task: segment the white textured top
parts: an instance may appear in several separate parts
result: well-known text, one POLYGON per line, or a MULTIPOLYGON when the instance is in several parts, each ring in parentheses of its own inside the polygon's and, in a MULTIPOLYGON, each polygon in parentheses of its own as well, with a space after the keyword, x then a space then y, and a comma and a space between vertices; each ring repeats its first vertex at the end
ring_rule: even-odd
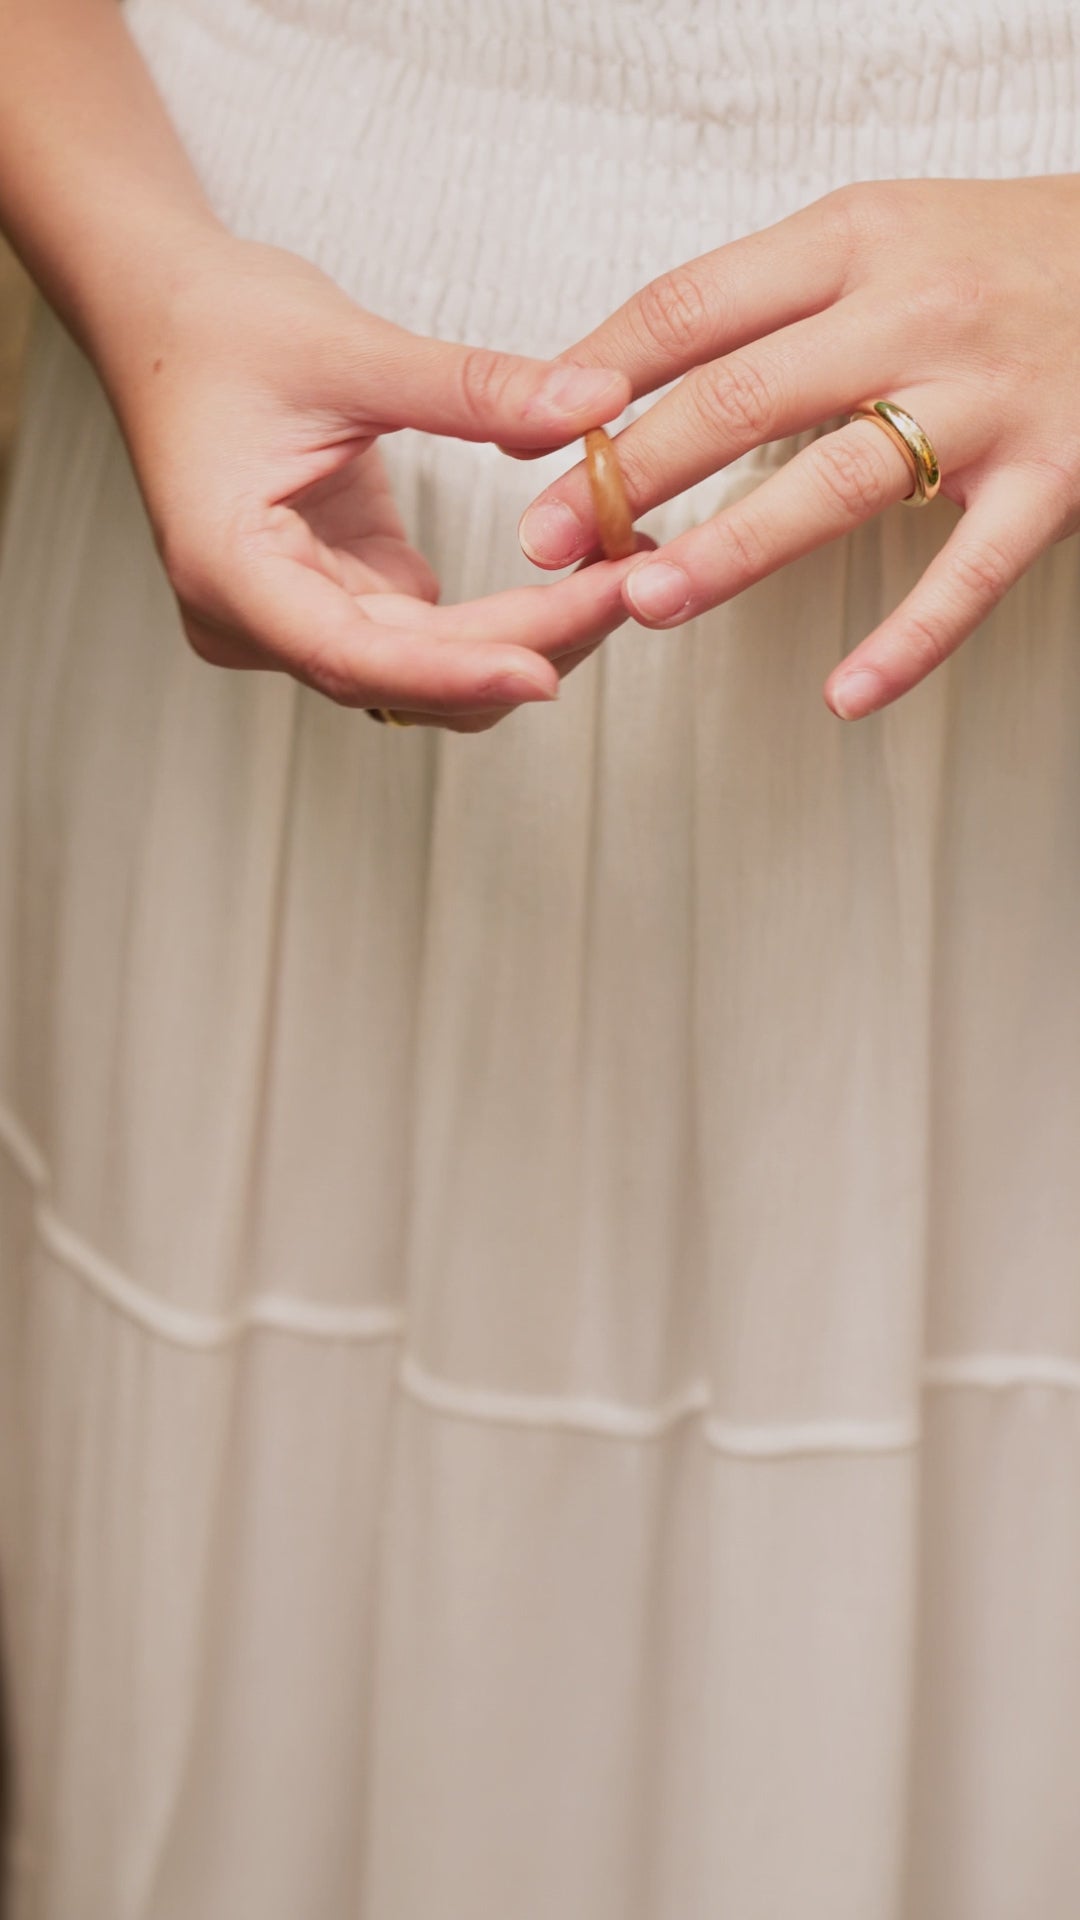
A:
POLYGON ((427 331, 535 352, 554 352, 663 267, 774 220, 837 185, 860 178, 1029 174, 1080 169, 1080 29, 1070 0, 922 0, 893 8, 875 0, 132 0, 128 15, 218 205, 237 226, 311 253, 370 307, 427 331))

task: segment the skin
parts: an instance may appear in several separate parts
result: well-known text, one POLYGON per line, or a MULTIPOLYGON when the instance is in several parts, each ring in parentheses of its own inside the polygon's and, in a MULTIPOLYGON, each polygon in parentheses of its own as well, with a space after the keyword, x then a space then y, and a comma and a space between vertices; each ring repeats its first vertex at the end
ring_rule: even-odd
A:
MULTIPOLYGON (((1080 304, 1080 175, 1003 181, 892 181, 844 188, 752 236, 712 251, 649 284, 567 354, 575 364, 617 366, 640 396, 676 380, 677 384, 615 439, 635 518, 761 444, 839 421, 741 500, 629 567, 621 586, 626 605, 646 627, 675 627, 900 501, 913 485, 905 456, 873 422, 845 423, 855 404, 881 396, 901 404, 928 432, 943 472, 941 492, 965 511, 913 590, 831 673, 823 686, 826 702, 840 718, 858 718, 895 701, 959 647, 1039 556, 1080 525, 1080 407, 1075 374, 1080 304)), ((564 565, 593 549, 595 530, 584 468, 579 465, 539 496, 521 520, 522 548, 541 566, 564 565)))
POLYGON ((566 443, 624 410, 630 385, 622 372, 530 360, 420 337, 360 309, 320 270, 287 251, 237 240, 215 219, 113 0, 0 0, 0 219, 39 284, 96 368, 121 425, 188 641, 203 659, 220 667, 285 671, 342 705, 387 707, 415 721, 467 732, 486 729, 529 700, 556 698, 561 680, 628 616, 619 588, 629 562, 591 564, 553 585, 529 586, 459 606, 438 606, 439 582, 406 537, 381 464, 379 439, 403 427, 499 443, 519 454, 566 443))
POLYGON ((189 643, 211 664, 285 671, 343 705, 388 707, 420 723, 478 732, 529 700, 556 697, 560 681, 630 614, 651 627, 678 625, 899 500, 911 485, 903 455, 869 422, 825 433, 743 501, 649 557, 600 562, 583 469, 573 469, 523 519, 522 544, 541 566, 585 565, 561 582, 444 608, 427 562, 408 544, 379 459, 379 438, 404 426, 494 442, 519 457, 564 445, 659 386, 679 384, 616 440, 634 514, 640 514, 757 445, 820 426, 879 393, 902 403, 928 430, 962 519, 912 592, 826 681, 825 698, 838 716, 853 718, 894 701, 963 641, 1035 559, 1080 522, 1080 403, 1074 397, 1080 179, 888 182, 842 189, 770 228, 662 275, 552 365, 424 339, 361 310, 313 266, 284 251, 235 240, 214 217, 113 0, 0 0, 0 222, 101 376, 122 428, 189 643))

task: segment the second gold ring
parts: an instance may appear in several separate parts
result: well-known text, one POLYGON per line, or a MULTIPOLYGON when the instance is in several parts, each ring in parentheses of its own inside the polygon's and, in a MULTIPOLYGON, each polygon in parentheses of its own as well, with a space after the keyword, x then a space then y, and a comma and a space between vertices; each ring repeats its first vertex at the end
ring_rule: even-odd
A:
POLYGON ((917 506, 928 504, 940 490, 941 470, 933 445, 925 431, 906 410, 887 400, 879 398, 858 407, 850 416, 850 421, 868 418, 884 430, 904 455, 911 469, 914 483, 913 491, 904 498, 904 505, 917 506))

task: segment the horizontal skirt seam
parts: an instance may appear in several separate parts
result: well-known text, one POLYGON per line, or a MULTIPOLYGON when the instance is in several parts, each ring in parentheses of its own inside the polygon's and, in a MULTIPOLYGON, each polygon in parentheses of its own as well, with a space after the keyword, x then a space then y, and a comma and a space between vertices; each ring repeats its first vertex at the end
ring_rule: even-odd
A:
POLYGON ((1080 1393, 1080 1363, 1054 1354, 981 1352, 957 1355, 930 1356, 924 1363, 922 1372, 923 1384, 928 1388, 979 1388, 987 1390, 1003 1390, 1020 1386, 1031 1387, 1042 1386, 1080 1393))
MULTIPOLYGON (((658 1439, 692 1418, 701 1420, 702 1437, 714 1452, 743 1458, 784 1458, 811 1454, 882 1453, 912 1449, 920 1442, 919 1423, 915 1411, 877 1420, 838 1419, 766 1424, 734 1423, 708 1414, 712 1394, 707 1379, 695 1380, 654 1407, 643 1407, 586 1396, 527 1394, 459 1384, 429 1372, 412 1353, 402 1353, 397 1378, 404 1393, 429 1410, 488 1423, 637 1440, 658 1439)), ((46 1162, 15 1115, 0 1105, 0 1142, 37 1192, 33 1215, 40 1242, 69 1272, 126 1319, 169 1344, 191 1351, 221 1351, 253 1332, 274 1332, 325 1341, 370 1343, 400 1339, 406 1330, 402 1312, 386 1304, 340 1307, 278 1295, 256 1295, 231 1315, 199 1314, 155 1298, 71 1230, 44 1200, 46 1162)), ((1055 1355, 977 1353, 927 1358, 921 1373, 924 1388, 972 1387, 986 1389, 1048 1387, 1080 1393, 1080 1364, 1055 1355)))
POLYGON ((706 1410, 711 1400, 707 1381, 697 1380, 652 1408, 607 1401, 590 1396, 526 1394, 460 1384, 432 1374, 410 1353, 404 1354, 399 1371, 399 1383, 411 1397, 435 1412, 500 1424, 568 1430, 597 1435, 640 1440, 656 1439, 706 1410))
POLYGON ((35 1212, 41 1241, 67 1269, 83 1279, 97 1294, 132 1321, 171 1344, 193 1350, 212 1351, 235 1344, 248 1330, 277 1331, 324 1340, 379 1340, 399 1336, 404 1326, 401 1312, 386 1305, 345 1307, 269 1294, 253 1296, 231 1315, 200 1314, 154 1297, 87 1245, 43 1204, 35 1212))

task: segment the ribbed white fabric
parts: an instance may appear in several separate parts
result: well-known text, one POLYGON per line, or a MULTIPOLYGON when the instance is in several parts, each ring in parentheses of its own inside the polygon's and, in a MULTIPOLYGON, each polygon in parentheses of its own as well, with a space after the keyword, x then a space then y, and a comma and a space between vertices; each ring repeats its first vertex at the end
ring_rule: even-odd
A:
MULTIPOLYGON (((827 667, 903 595, 955 519, 953 508, 889 516, 676 635, 624 629, 565 683, 560 701, 478 737, 378 729, 278 676, 220 674, 185 650, 116 429, 88 369, 49 317, 41 320, 0 577, 0 1536, 17 1822, 7 1873, 14 1920, 1028 1920, 1071 1920, 1080 1907, 1080 1284, 1080 665, 1077 543, 1053 549, 950 665, 889 713, 844 729, 819 698, 827 667)), ((1079 61, 1069 6, 1013 0, 884 11, 868 0, 133 0, 128 17, 216 202, 234 225, 315 257, 367 304, 417 328, 535 352, 560 348, 661 267, 769 221, 850 177, 1080 170, 1079 61)), ((387 450, 407 520, 455 597, 528 576, 513 533, 524 502, 560 466, 402 434, 387 450)), ((755 454, 655 517, 657 532, 687 523, 791 454, 791 443, 755 454)))

